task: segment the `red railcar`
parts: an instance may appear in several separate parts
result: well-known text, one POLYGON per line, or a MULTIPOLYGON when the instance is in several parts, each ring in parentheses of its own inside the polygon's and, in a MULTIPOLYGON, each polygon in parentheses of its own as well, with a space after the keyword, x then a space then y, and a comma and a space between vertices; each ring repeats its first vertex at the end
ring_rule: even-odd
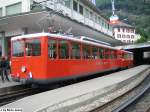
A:
POLYGON ((83 77, 97 73, 116 69, 128 67, 132 66, 133 63, 132 54, 133 53, 125 51, 116 49, 109 46, 106 43, 99 41, 86 37, 80 37, 65 36, 57 34, 43 33, 40 33, 36 34, 31 34, 14 37, 11 40, 11 51, 12 49, 11 58, 11 67, 12 73, 11 75, 15 81, 22 81, 40 84, 46 84, 58 81, 66 80, 79 77, 83 77))

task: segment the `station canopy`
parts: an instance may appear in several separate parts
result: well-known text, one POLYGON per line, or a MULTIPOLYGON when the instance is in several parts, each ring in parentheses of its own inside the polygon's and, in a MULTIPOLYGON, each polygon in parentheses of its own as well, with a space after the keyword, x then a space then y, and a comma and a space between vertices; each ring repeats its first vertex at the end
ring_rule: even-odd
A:
POLYGON ((83 24, 64 15, 63 14, 54 12, 50 10, 44 10, 40 11, 33 11, 25 13, 15 14, 17 15, 5 16, 0 18, 0 32, 6 32, 6 37, 8 36, 12 36, 19 35, 20 31, 20 29, 24 29, 24 28, 28 29, 28 33, 35 33, 44 32, 42 31, 48 32, 48 27, 52 26, 57 31, 61 30, 63 32, 70 30, 73 35, 76 36, 85 36, 100 40, 101 41, 103 41, 112 45, 113 46, 120 45, 124 44, 121 41, 117 40, 114 38, 97 30, 93 29, 93 28, 83 24))

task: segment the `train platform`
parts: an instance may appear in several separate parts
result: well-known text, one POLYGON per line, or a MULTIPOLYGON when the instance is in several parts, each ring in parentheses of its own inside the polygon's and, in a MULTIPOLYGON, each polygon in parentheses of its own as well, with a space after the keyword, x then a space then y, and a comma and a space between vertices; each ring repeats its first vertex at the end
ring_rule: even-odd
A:
POLYGON ((4 82, 3 83, 0 76, 0 89, 3 88, 11 87, 12 86, 20 85, 22 84, 18 82, 14 82, 11 78, 9 75, 9 77, 10 81, 7 81, 6 78, 4 82))
POLYGON ((150 65, 143 65, 121 71, 97 78, 74 84, 60 88, 52 90, 38 94, 30 96, 24 98, 14 102, 1 107, 0 108, 17 108, 22 109, 23 112, 50 112, 52 111, 57 112, 55 111, 63 112, 70 111, 74 112, 83 111, 88 111, 91 109, 104 104, 109 101, 130 90, 139 84, 149 75, 150 71, 150 65))

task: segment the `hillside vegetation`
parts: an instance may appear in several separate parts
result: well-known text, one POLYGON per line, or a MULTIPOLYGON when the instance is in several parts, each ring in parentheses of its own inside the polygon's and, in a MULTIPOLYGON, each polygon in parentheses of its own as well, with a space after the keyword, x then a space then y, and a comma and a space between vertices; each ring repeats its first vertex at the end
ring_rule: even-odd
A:
MULTIPOLYGON (((138 42, 150 41, 150 0, 115 0, 115 2, 116 12, 120 19, 120 20, 124 21, 124 22, 134 26, 136 27, 138 33, 140 33, 144 39, 140 39, 142 40, 138 42)), ((97 7, 104 12, 101 14, 106 17, 108 20, 111 15, 111 0, 99 0, 95 1, 97 2, 97 7)))

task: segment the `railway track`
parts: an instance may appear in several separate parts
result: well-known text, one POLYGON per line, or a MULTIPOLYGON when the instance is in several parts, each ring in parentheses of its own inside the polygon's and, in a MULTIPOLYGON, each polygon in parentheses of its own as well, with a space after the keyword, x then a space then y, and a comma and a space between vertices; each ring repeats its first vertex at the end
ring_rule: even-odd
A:
POLYGON ((0 89, 0 106, 2 106, 6 104, 10 103, 16 100, 23 98, 23 97, 35 94, 41 92, 39 89, 31 88, 31 86, 29 85, 20 85, 16 86, 10 87, 0 89))
POLYGON ((141 111, 142 109, 142 112, 150 112, 150 84, 145 88, 144 89, 144 90, 132 99, 131 99, 123 105, 116 109, 114 112, 124 111, 125 112, 132 112, 141 111))
POLYGON ((42 92, 54 89, 65 86, 72 84, 77 83, 91 79, 99 77, 106 75, 110 75, 108 74, 113 73, 118 71, 120 70, 111 70, 113 71, 108 71, 103 73, 95 74, 92 75, 92 76, 80 78, 79 79, 64 81, 59 83, 55 83, 50 85, 46 85, 42 87, 42 85, 39 89, 38 86, 36 86, 32 88, 31 85, 18 85, 10 87, 2 88, 0 88, 0 106, 2 106, 6 104, 10 103, 14 101, 30 95, 31 95, 42 92))
POLYGON ((148 75, 146 79, 139 85, 130 91, 119 97, 110 102, 109 101, 106 105, 105 103, 104 105, 93 110, 90 112, 134 112, 134 111, 136 112, 135 109, 138 110, 140 110, 140 112, 148 112, 150 111, 150 96, 149 97, 150 93, 150 75, 148 75), (135 106, 135 101, 136 103, 139 102, 140 104, 141 100, 140 102, 141 99, 145 100, 145 99, 149 100, 149 101, 146 101, 147 105, 147 107, 145 104, 141 104, 142 106, 141 108, 138 104, 138 106, 135 106), (135 108, 136 107, 138 108, 135 108), (131 110, 133 111, 130 111, 131 110))

